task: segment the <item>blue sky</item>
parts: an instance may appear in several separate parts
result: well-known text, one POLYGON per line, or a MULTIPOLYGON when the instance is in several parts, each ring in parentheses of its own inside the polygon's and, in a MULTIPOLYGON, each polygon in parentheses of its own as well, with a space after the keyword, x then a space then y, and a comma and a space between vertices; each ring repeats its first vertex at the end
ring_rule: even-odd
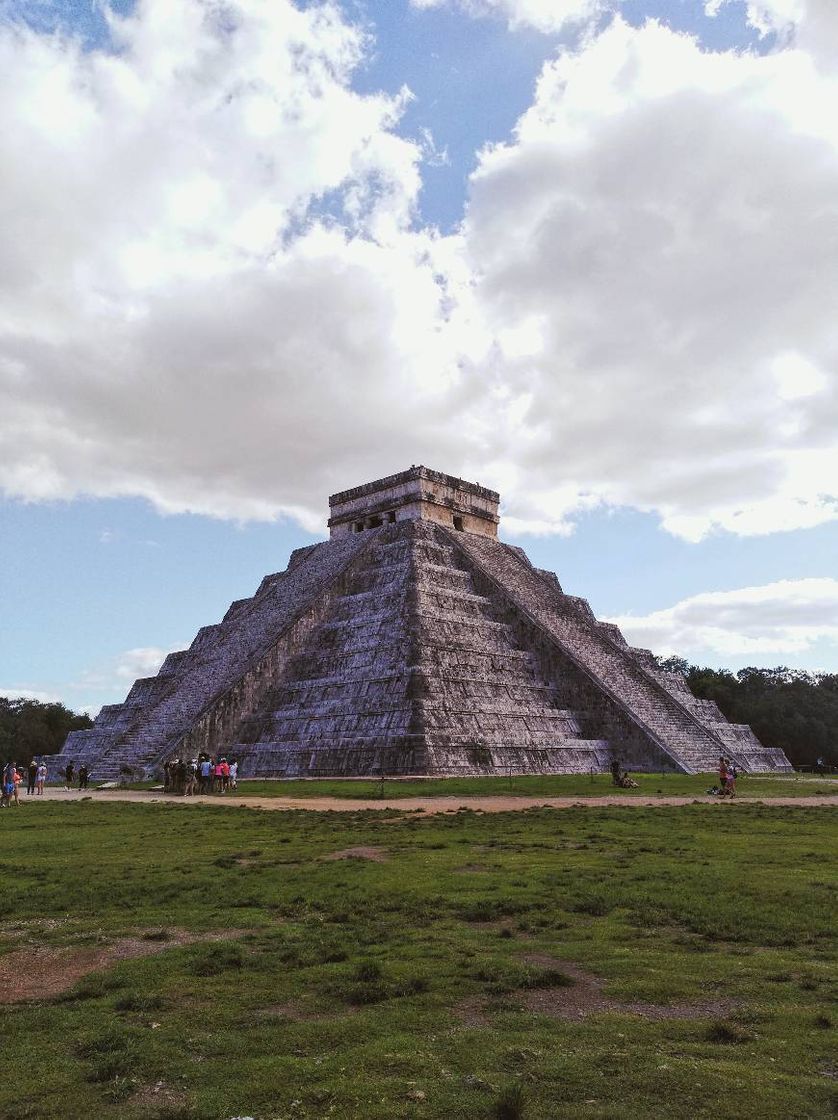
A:
POLYGON ((641 645, 732 668, 763 663, 838 672, 835 263, 824 255, 838 174, 838 134, 821 106, 838 87, 838 21, 819 0, 802 2, 791 25, 779 0, 719 4, 576 0, 382 0, 330 6, 231 0, 222 29, 201 0, 111 5, 127 21, 111 31, 98 5, 66 2, 0 6, 0 132, 7 175, 0 202, 15 218, 3 235, 5 309, 0 333, 0 692, 51 696, 88 711, 122 698, 132 682, 286 563, 289 551, 322 535, 329 492, 420 462, 497 487, 505 500, 502 533, 641 645))

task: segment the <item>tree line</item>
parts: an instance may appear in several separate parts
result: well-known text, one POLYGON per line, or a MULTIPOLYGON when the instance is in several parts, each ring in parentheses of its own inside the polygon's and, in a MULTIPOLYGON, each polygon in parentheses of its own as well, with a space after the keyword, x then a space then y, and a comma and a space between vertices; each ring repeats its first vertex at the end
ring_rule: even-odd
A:
POLYGON ((0 697, 0 759, 5 761, 14 760, 19 765, 27 765, 34 755, 58 753, 70 731, 85 729, 92 726, 92 721, 87 715, 75 713, 59 702, 46 703, 30 699, 0 697))
POLYGON ((764 746, 782 749, 795 767, 814 765, 819 757, 829 766, 838 766, 838 674, 812 673, 780 666, 772 669, 749 667, 735 672, 691 665, 681 657, 657 658, 662 669, 683 673, 693 694, 698 698, 714 700, 729 722, 749 724, 764 746))

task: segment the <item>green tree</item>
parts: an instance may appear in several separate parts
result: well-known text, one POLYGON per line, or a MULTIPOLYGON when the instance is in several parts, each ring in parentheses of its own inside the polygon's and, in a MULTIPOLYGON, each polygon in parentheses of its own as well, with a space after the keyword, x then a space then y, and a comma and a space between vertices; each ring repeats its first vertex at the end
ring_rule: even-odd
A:
POLYGON ((4 762, 13 759, 20 765, 26 765, 34 755, 58 753, 70 731, 88 729, 93 723, 87 715, 73 712, 61 703, 43 703, 32 699, 0 697, 0 757, 4 762))

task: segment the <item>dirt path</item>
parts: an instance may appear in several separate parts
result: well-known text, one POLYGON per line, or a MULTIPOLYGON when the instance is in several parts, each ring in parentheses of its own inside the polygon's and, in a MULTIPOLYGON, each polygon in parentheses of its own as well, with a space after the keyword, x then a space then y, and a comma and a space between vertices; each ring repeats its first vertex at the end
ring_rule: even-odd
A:
POLYGON ((352 812, 367 810, 395 810, 407 813, 420 811, 428 814, 454 812, 461 808, 484 812, 501 812, 518 811, 541 807, 564 809, 576 807, 659 807, 704 804, 716 805, 726 811, 738 805, 758 804, 781 807, 838 807, 838 794, 794 797, 737 797, 733 802, 712 797, 621 795, 610 795, 595 797, 575 797, 475 796, 354 799, 323 797, 294 798, 286 797, 257 797, 231 793, 227 795, 183 797, 151 791, 102 790, 85 792, 48 789, 42 797, 21 798, 21 804, 26 807, 41 800, 56 801, 76 801, 88 798, 97 802, 172 803, 183 805, 206 804, 278 811, 298 810, 352 812))

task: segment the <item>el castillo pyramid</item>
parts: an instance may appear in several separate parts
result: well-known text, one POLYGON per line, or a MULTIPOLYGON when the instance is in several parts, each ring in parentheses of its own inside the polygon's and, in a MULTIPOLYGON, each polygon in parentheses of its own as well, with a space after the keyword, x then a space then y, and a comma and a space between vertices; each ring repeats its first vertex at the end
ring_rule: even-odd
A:
POLYGON ((90 730, 71 733, 54 765, 86 761, 96 779, 116 778, 126 767, 152 775, 170 757, 237 756, 242 777, 602 772, 617 758, 628 770, 713 771, 722 753, 745 771, 790 770, 783 751, 764 748, 748 726, 729 724, 713 702, 693 698, 682 676, 661 671, 650 652, 628 646, 617 626, 596 620, 586 600, 564 593, 555 574, 534 568, 522 550, 497 539, 499 494, 479 486, 420 466, 331 496, 330 540, 294 551, 286 571, 265 577, 254 596, 234 602, 220 623, 202 628, 187 650, 170 654, 155 677, 137 679, 123 704, 104 707, 90 730))

